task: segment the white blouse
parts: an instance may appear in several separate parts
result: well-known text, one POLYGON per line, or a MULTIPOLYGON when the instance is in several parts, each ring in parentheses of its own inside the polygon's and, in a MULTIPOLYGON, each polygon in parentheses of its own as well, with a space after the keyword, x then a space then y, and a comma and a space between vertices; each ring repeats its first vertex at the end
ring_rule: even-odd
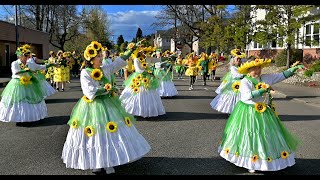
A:
MULTIPOLYGON (((250 104, 254 104, 257 102, 263 102, 266 97, 266 94, 263 94, 265 95, 253 99, 251 91, 257 90, 255 88, 255 87, 252 82, 247 79, 248 78, 243 78, 241 81, 240 90, 239 88, 241 95, 240 100, 245 103, 250 104)), ((259 82, 263 82, 270 85, 275 84, 282 81, 286 79, 282 72, 281 73, 273 74, 264 74, 259 77, 261 78, 254 78, 259 82)), ((267 101, 264 103, 269 103, 267 97, 267 101)))
MULTIPOLYGON (((91 74, 92 73, 86 70, 87 69, 82 69, 81 72, 80 76, 80 80, 82 91, 85 96, 91 100, 92 100, 97 96, 95 95, 98 89, 99 88, 104 86, 101 81, 97 81, 92 79, 91 74)), ((111 75, 118 71, 123 67, 127 65, 127 61, 123 60, 122 58, 118 57, 112 63, 108 64, 103 64, 101 67, 102 70, 104 75, 107 79, 111 80, 111 75)))
POLYGON ((235 66, 231 66, 230 70, 231 72, 232 79, 236 78, 240 78, 244 76, 238 72, 238 68, 235 66))
POLYGON ((135 72, 142 73, 146 70, 142 67, 142 66, 140 61, 138 60, 140 59, 135 58, 134 60, 134 64, 135 72))
MULTIPOLYGON (((30 75, 27 72, 18 74, 15 74, 19 71, 22 70, 20 66, 22 63, 20 59, 17 60, 12 62, 11 67, 12 74, 12 78, 19 78, 23 76, 23 75, 28 76, 30 75)), ((32 71, 42 70, 46 70, 46 65, 40 65, 35 63, 32 59, 28 59, 25 65, 26 66, 32 71)))

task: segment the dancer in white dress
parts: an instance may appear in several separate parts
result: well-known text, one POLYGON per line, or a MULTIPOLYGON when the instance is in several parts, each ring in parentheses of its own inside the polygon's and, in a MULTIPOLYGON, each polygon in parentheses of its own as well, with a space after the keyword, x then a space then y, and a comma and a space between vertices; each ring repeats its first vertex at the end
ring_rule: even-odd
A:
POLYGON ((98 174, 105 173, 115 173, 114 167, 132 162, 141 158, 150 151, 151 147, 141 134, 137 130, 134 124, 135 120, 133 116, 127 113, 121 105, 117 91, 112 84, 112 75, 127 64, 126 59, 129 57, 136 45, 130 43, 127 50, 123 56, 116 58, 114 62, 102 66, 102 59, 101 50, 103 49, 100 43, 93 41, 86 49, 84 53, 86 61, 85 67, 81 72, 80 79, 82 91, 84 95, 78 102, 73 109, 69 122, 70 128, 65 141, 62 153, 62 158, 67 168, 79 169, 83 170, 92 169, 94 173, 98 174))
POLYGON ((218 95, 212 100, 210 104, 212 108, 220 112, 230 114, 233 110, 233 109, 236 104, 240 99, 240 95, 239 91, 240 85, 240 80, 245 76, 238 72, 238 68, 241 64, 241 58, 237 57, 234 58, 236 59, 232 62, 232 66, 230 68, 230 72, 224 79, 219 87, 215 91, 218 95))
POLYGON ((124 82, 126 88, 122 92, 120 98, 123 106, 126 110, 129 113, 136 116, 140 116, 145 118, 148 117, 155 117, 166 113, 160 96, 157 91, 159 84, 158 80, 154 76, 149 64, 145 62, 145 56, 138 48, 133 54, 135 72, 131 74, 129 78, 124 82))
POLYGON ((172 97, 178 95, 178 92, 172 80, 173 75, 172 68, 172 64, 170 61, 167 61, 163 62, 159 62, 155 63, 155 68, 154 73, 155 77, 159 80, 159 84, 160 84, 157 90, 160 96, 163 97, 172 97))

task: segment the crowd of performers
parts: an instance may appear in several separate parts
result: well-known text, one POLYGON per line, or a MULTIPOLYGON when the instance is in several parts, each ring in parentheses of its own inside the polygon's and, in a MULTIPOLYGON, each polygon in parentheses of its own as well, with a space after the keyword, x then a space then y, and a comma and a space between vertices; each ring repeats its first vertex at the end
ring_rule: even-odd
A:
MULTIPOLYGON (((109 50, 96 41, 91 42, 86 48, 82 55, 76 52, 50 51, 50 58, 46 61, 36 58, 30 46, 26 44, 16 50, 18 59, 11 64, 12 78, 1 94, 0 109, 0 121, 7 122, 15 122, 17 126, 27 126, 31 122, 36 122, 48 116, 45 99, 59 91, 65 91, 66 83, 70 83, 70 77, 80 77, 81 88, 83 95, 74 106, 68 123, 70 127, 63 148, 61 157, 67 168, 80 169, 84 170, 91 169, 95 173, 115 173, 114 167, 138 160, 150 151, 151 147, 135 127, 136 115, 145 118, 160 116, 166 113, 161 98, 178 96, 178 92, 172 80, 174 71, 178 74, 178 79, 183 79, 184 74, 190 78, 189 91, 193 90, 195 81, 199 79, 203 80, 203 86, 207 86, 207 80, 215 81, 218 64, 218 58, 214 52, 209 55, 204 52, 198 56, 192 52, 183 58, 181 54, 166 51, 162 53, 158 48, 143 46, 144 40, 137 43, 130 43, 125 52, 111 55, 109 50), (116 83, 116 76, 125 78, 122 93, 116 83)), ((217 94, 210 104, 213 109, 219 112, 230 114, 218 149, 220 156, 238 166, 246 168, 249 172, 262 171, 277 171, 295 164, 294 154, 299 141, 283 125, 277 114, 275 106, 272 100, 272 85, 292 76, 302 65, 295 64, 286 71, 275 74, 261 74, 261 69, 272 62, 268 59, 259 59, 245 60, 245 54, 238 49, 231 50, 230 70, 221 80, 220 86, 215 90, 217 94)))

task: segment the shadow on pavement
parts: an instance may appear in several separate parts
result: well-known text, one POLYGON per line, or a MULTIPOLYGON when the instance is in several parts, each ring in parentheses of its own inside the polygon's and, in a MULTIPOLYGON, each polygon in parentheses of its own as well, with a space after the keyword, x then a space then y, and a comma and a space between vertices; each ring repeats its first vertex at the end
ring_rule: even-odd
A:
POLYGON ((137 161, 121 166, 115 167, 116 172, 115 175, 320 175, 320 169, 318 168, 320 164, 320 160, 314 159, 296 159, 296 164, 291 167, 288 167, 282 170, 276 171, 258 171, 254 174, 249 173, 247 169, 237 166, 227 161, 220 157, 206 158, 180 158, 158 157, 145 157, 137 161))
POLYGON ((280 120, 283 121, 303 121, 316 120, 320 120, 320 115, 279 115, 280 120))
POLYGON ((218 120, 216 119, 226 120, 228 119, 228 115, 227 114, 223 114, 205 113, 184 112, 167 112, 166 114, 156 117, 142 118, 144 117, 137 117, 137 121, 175 121, 194 120, 204 120, 202 119, 209 120, 218 120))
POLYGON ((82 97, 80 97, 76 99, 46 99, 45 102, 46 104, 57 103, 63 103, 74 102, 78 102, 78 100, 82 97))
POLYGON ((178 95, 179 96, 175 96, 174 99, 212 99, 216 96, 192 96, 178 95))
POLYGON ((31 123, 29 127, 37 127, 46 126, 63 125, 67 125, 68 120, 69 122, 70 116, 56 116, 54 117, 49 117, 39 121, 33 122, 31 123))

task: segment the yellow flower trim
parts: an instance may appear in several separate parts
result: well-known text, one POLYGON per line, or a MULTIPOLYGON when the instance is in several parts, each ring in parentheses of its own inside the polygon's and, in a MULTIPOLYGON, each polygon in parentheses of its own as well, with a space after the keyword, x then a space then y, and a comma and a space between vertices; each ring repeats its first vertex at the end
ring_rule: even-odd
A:
POLYGON ((267 162, 272 162, 273 159, 270 157, 268 157, 267 160, 267 162))
POLYGON ((236 81, 236 82, 232 84, 232 88, 235 92, 239 92, 240 85, 240 81, 236 81))
POLYGON ((146 71, 150 74, 153 73, 152 70, 150 70, 146 71))
POLYGON ((135 78, 133 78, 132 81, 134 83, 138 80, 135 78))
POLYGON ((226 148, 225 153, 227 156, 229 154, 230 150, 230 148, 226 148))
POLYGON ((139 93, 140 91, 141 90, 137 87, 136 87, 133 89, 134 93, 139 93))
POLYGON ((257 102, 259 103, 255 103, 255 110, 260 113, 263 113, 267 108, 266 104, 265 104, 261 102, 257 102))
POLYGON ((20 65, 21 70, 22 69, 26 68, 25 67, 25 66, 22 62, 20 65))
POLYGON ((289 157, 289 153, 286 151, 282 151, 281 153, 281 157, 284 159, 287 159, 285 158, 289 157))
POLYGON ((118 127, 116 123, 114 122, 108 122, 106 126, 106 129, 110 132, 112 133, 117 131, 118 127))
POLYGON ((226 83, 227 81, 228 80, 223 80, 223 83, 226 83))
POLYGON ((99 69, 94 69, 91 73, 92 80, 93 79, 97 81, 100 81, 103 76, 103 72, 99 69))
POLYGON ((32 76, 23 76, 21 77, 20 78, 20 84, 25 85, 25 86, 29 84, 32 84, 31 80, 32 76))
POLYGON ((125 122, 128 127, 130 127, 132 125, 131 120, 129 117, 125 117, 125 122))
POLYGON ((142 62, 142 67, 145 68, 147 68, 148 67, 146 62, 144 62, 143 64, 142 62))
POLYGON ((252 161, 254 164, 257 160, 258 161, 259 158, 258 155, 254 155, 253 157, 252 155, 252 161))
POLYGON ((255 86, 256 90, 258 90, 262 88, 262 84, 264 83, 260 82, 255 86))
POLYGON ((112 93, 112 97, 114 97, 118 96, 118 93, 114 91, 112 93))
POLYGON ((140 80, 138 81, 142 80, 143 77, 140 73, 138 76, 137 74, 137 78, 136 76, 137 80, 140 80))
POLYGON ((130 88, 133 89, 135 88, 135 84, 130 84, 130 88))
POLYGON ((106 83, 108 84, 105 84, 104 88, 108 91, 110 91, 112 89, 112 85, 110 83, 106 83))
POLYGON ((78 128, 78 120, 76 119, 75 118, 72 122, 72 123, 71 127, 74 128, 78 128))
POLYGON ((248 69, 249 69, 256 66, 265 67, 271 63, 271 59, 257 59, 253 61, 249 61, 244 63, 238 68, 238 72, 241 74, 246 74, 248 73, 248 69))
POLYGON ((141 84, 140 81, 136 81, 138 82, 135 82, 135 86, 138 87, 140 87, 141 84))
POLYGON ((91 100, 84 95, 82 98, 86 103, 90 103, 94 101, 92 100, 91 100))
POLYGON ((88 127, 85 127, 84 131, 85 133, 88 137, 92 137, 95 133, 95 129, 91 126, 86 126, 88 127))
POLYGON ((239 157, 239 152, 236 152, 235 156, 238 157, 239 157))
POLYGON ((149 80, 148 78, 143 78, 143 80, 142 80, 144 84, 148 84, 149 80))

